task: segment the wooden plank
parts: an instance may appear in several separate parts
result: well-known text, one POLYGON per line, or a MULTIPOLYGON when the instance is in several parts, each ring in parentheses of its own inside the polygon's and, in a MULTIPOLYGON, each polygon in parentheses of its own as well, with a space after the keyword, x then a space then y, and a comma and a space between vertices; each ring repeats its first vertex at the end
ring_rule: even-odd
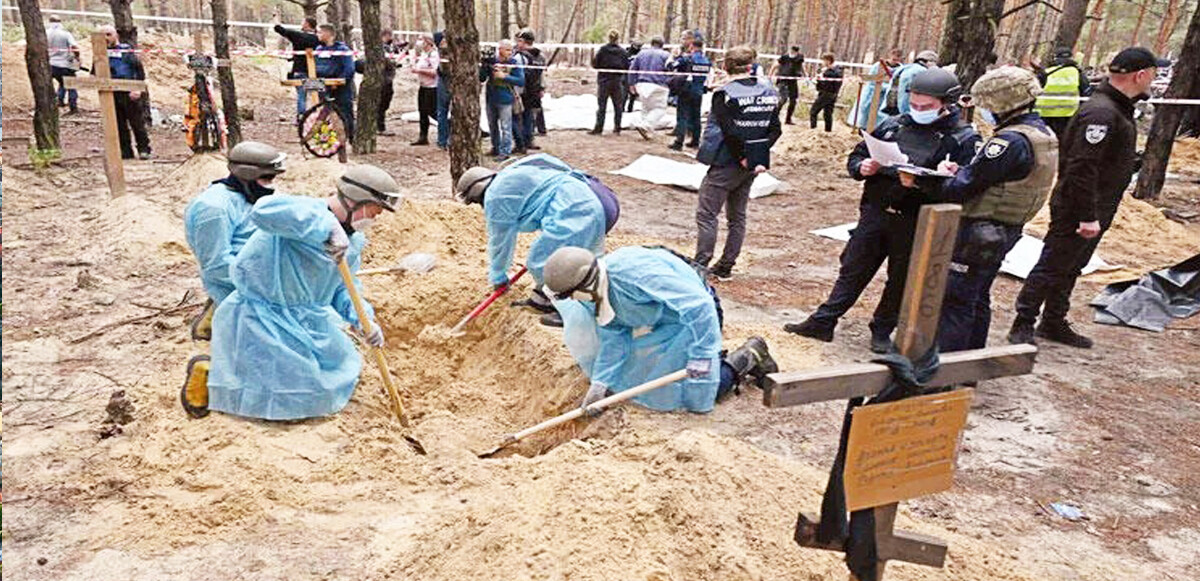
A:
MULTIPOLYGON (((103 91, 98 92, 104 140, 104 165, 111 196, 116 197, 123 196, 126 190, 117 124, 115 99, 113 91, 103 91)), ((92 54, 97 55, 93 64, 93 76, 100 80, 111 80, 111 74, 107 54, 107 43, 103 32, 97 32, 92 34, 92 54)))
POLYGON ((960 389, 951 392, 914 397, 876 405, 862 406, 854 410, 848 442, 844 478, 845 495, 848 509, 853 511, 871 508, 948 490, 952 485, 960 438, 965 425, 973 393, 972 389, 960 389))
POLYGON ((119 91, 123 92, 138 91, 145 91, 148 85, 143 81, 132 79, 105 79, 93 77, 64 77, 64 84, 67 89, 92 89, 100 91, 119 91))
POLYGON ((914 360, 924 354, 935 341, 948 272, 955 244, 961 208, 954 204, 924 205, 921 210, 913 246, 895 340, 899 353, 914 360))
MULTIPOLYGON (((886 386, 890 378, 890 371, 885 365, 871 363, 857 363, 789 372, 776 373, 767 376, 763 392, 764 406, 777 408, 876 395, 886 386)), ((948 353, 941 356, 941 367, 928 384, 937 387, 1031 373, 1038 349, 1032 345, 1020 344, 948 353)))
POLYGON ((872 97, 868 111, 868 118, 866 128, 866 133, 872 133, 876 127, 881 94, 880 95, 881 81, 891 78, 881 70, 879 74, 865 79, 872 81, 873 88, 872 97))
POLYGON ((877 555, 883 560, 897 560, 934 567, 943 567, 949 545, 944 540, 928 535, 906 531, 897 531, 888 536, 877 540, 877 555))

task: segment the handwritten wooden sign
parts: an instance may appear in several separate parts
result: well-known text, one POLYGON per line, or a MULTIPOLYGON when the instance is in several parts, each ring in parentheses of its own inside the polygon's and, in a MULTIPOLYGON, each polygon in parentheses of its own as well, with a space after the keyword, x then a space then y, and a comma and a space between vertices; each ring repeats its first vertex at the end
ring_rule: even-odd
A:
POLYGON ((950 392, 916 397, 889 403, 859 407, 854 409, 848 443, 844 479, 846 500, 849 510, 866 509, 947 490, 952 486, 958 448, 973 393, 972 389, 960 389, 950 392))

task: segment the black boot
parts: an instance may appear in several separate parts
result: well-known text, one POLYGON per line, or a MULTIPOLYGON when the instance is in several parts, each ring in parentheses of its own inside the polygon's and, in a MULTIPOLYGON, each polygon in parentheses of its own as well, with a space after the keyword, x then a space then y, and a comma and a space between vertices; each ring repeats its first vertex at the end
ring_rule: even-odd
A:
POLYGON ((770 354, 768 346, 763 338, 755 336, 747 340, 743 346, 728 355, 725 360, 734 370, 736 377, 739 382, 748 377, 754 377, 756 386, 762 387, 767 375, 778 371, 778 365, 770 354))
POLYGON ((787 332, 818 340, 825 342, 832 342, 834 335, 834 325, 823 323, 810 317, 800 323, 789 323, 784 325, 783 329, 787 332))
POLYGON ((589 131, 588 132, 589 135, 601 135, 602 133, 602 128, 598 127, 596 127, 589 131))
POLYGON ((515 301, 510 304, 514 307, 528 307, 536 311, 547 314, 552 313, 557 313, 551 302, 540 289, 535 289, 529 298, 515 301))
POLYGON ((1074 347, 1086 349, 1090 349, 1093 345, 1093 340, 1074 331, 1066 320, 1056 320, 1052 321, 1044 320, 1036 327, 1036 335, 1042 338, 1074 347))
POLYGON ((563 327, 563 321, 560 314, 557 312, 552 312, 541 315, 539 319, 540 324, 546 326, 559 328, 563 327))
POLYGON ((683 148, 683 143, 684 141, 682 137, 678 137, 670 146, 669 144, 669 149, 677 151, 681 151, 683 148))
POLYGON ((895 346, 889 334, 885 334, 872 332, 870 343, 870 349, 873 353, 882 354, 886 354, 894 350, 895 346))
POLYGON ((1007 339, 1010 344, 1025 344, 1036 345, 1035 331, 1033 322, 1017 318, 1014 322, 1008 334, 1007 339))

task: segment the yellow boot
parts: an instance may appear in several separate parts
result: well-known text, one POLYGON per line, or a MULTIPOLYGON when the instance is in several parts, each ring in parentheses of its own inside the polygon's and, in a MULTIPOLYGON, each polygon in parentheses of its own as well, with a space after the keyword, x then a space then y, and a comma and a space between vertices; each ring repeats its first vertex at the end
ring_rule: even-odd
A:
POLYGON ((208 404, 208 393, 207 382, 210 363, 210 357, 206 355, 197 355, 188 362, 187 375, 181 391, 180 397, 182 406, 189 415, 195 418, 205 417, 209 413, 208 404))
POLYGON ((206 302, 203 310, 197 318, 192 322, 191 333, 193 340, 200 341, 210 341, 212 336, 212 320, 215 309, 215 305, 210 297, 206 302))

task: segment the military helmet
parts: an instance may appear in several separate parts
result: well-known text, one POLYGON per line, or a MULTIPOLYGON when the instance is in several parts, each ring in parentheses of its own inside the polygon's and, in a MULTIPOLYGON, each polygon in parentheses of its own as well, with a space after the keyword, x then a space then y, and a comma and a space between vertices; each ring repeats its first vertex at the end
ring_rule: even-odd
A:
POLYGON ((459 200, 466 204, 477 203, 482 204, 485 191, 490 184, 492 178, 496 175, 496 171, 482 166, 475 166, 465 171, 460 177, 456 185, 456 194, 459 200))
POLYGON ((914 76, 909 88, 910 93, 915 93, 927 95, 937 98, 945 102, 952 102, 956 100, 961 92, 961 85, 956 75, 942 68, 934 67, 919 72, 914 76))
POLYGON ((336 182, 336 186, 340 197, 352 203, 352 208, 367 203, 374 203, 394 213, 402 200, 397 182, 383 169, 369 165, 361 165, 348 168, 336 182))
POLYGON ((264 143, 251 141, 244 141, 234 146, 229 152, 227 158, 227 166, 232 176, 244 181, 251 182, 261 178, 273 177, 285 171, 284 162, 287 155, 272 146, 264 143))
POLYGON ((916 62, 922 62, 927 63, 927 66, 936 66, 938 62, 939 56, 937 53, 931 50, 925 50, 916 54, 914 60, 916 62))
POLYGON ((594 284, 598 275, 598 262, 592 252, 584 248, 567 246, 560 248, 551 254, 543 269, 543 278, 545 286, 555 297, 560 299, 568 297, 572 293, 594 284))
POLYGON ((1020 109, 1034 102, 1043 91, 1033 72, 1015 66, 1003 66, 988 72, 974 83, 971 90, 972 97, 976 105, 989 110, 998 115, 1020 109))

